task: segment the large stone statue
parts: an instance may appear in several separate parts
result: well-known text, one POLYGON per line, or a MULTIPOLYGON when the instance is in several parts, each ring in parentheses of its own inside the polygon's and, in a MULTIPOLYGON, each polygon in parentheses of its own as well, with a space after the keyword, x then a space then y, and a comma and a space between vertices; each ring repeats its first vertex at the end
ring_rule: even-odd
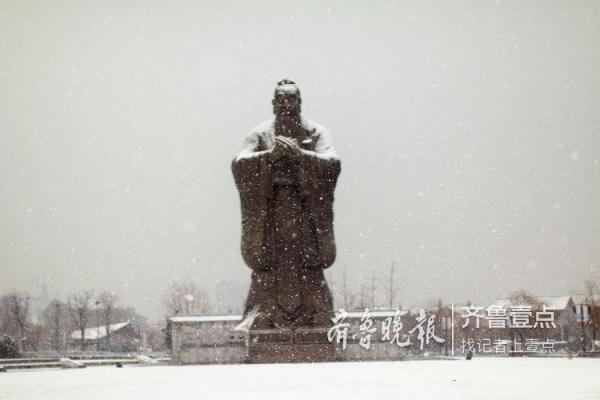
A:
POLYGON ((324 277, 324 270, 333 264, 336 254, 333 226, 333 209, 334 191, 340 170, 340 163, 327 130, 322 126, 302 116, 300 91, 293 81, 284 80, 279 82, 272 101, 275 118, 253 128, 246 138, 243 149, 232 163, 233 174, 240 195, 242 215, 242 254, 245 262, 252 270, 252 283, 246 303, 246 315, 253 313, 257 315, 251 324, 254 330, 309 328, 325 328, 330 326, 333 308, 331 294, 324 277))

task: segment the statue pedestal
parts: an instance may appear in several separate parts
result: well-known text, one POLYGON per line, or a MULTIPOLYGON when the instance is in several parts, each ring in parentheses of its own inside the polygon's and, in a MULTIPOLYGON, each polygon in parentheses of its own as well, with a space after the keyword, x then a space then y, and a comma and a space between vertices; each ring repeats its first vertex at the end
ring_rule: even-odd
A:
POLYGON ((322 362, 333 361, 335 357, 335 344, 328 341, 327 335, 328 329, 324 328, 296 328, 292 329, 281 329, 249 330, 248 351, 248 361, 251 363, 282 363, 305 362, 322 362))

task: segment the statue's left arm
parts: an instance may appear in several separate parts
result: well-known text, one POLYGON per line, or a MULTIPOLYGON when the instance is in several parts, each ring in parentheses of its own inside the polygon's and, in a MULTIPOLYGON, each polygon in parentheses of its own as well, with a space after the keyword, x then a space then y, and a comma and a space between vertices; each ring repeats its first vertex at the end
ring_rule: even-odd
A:
POLYGON ((314 229, 313 235, 316 239, 317 252, 306 261, 308 266, 318 268, 326 268, 332 265, 336 256, 336 249, 333 225, 333 213, 334 191, 341 168, 341 164, 327 130, 323 128, 317 132, 318 136, 314 151, 301 149, 299 182, 301 194, 306 200, 308 214, 311 221, 311 225, 314 229))

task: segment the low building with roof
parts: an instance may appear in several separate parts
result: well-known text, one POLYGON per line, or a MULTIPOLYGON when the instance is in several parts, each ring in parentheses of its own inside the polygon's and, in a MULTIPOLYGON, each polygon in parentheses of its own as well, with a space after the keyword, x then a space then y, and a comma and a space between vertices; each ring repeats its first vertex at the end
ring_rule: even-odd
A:
MULTIPOLYGON (((138 351, 143 344, 143 333, 135 324, 130 321, 126 321, 108 325, 86 328, 84 331, 84 351, 132 352, 138 351)), ((71 333, 70 337, 69 346, 71 350, 81 350, 82 340, 82 335, 80 330, 76 330, 71 333)))
POLYGON ((486 318, 490 320, 489 309, 506 309, 506 329, 488 329, 494 338, 505 337, 524 343, 528 340, 541 340, 555 343, 557 348, 568 348, 574 351, 579 346, 581 331, 577 323, 573 298, 569 296, 528 296, 523 298, 511 299, 498 299, 486 309, 486 318), (521 311, 528 319, 527 327, 522 327, 515 321, 521 311), (552 316, 551 321, 546 321, 547 316, 552 316), (539 323, 538 316, 543 319, 539 323))
MULTIPOLYGON (((469 304, 464 306, 452 304, 425 309, 404 307, 399 309, 372 309, 365 315, 365 310, 336 312, 329 340, 336 342, 336 360, 397 360, 409 356, 456 355, 460 356, 469 352, 479 352, 497 356, 548 354, 564 350, 576 351, 581 345, 581 328, 576 319, 574 302, 571 296, 539 297, 524 295, 511 299, 500 299, 486 307, 469 304), (503 327, 492 326, 490 309, 504 309, 503 327), (520 309, 526 317, 528 326, 519 325, 516 314, 520 309), (339 333, 344 337, 338 341, 339 333), (500 352, 496 347, 504 349, 500 352)), ((248 316, 236 315, 206 315, 172 316, 167 319, 167 336, 170 340, 173 360, 177 363, 187 364, 204 363, 239 363, 249 361, 249 348, 254 339, 249 331, 255 316, 251 312, 248 316)))
POLYGON ((173 363, 184 364, 229 363, 239 363, 245 361, 247 354, 247 335, 243 328, 236 329, 243 319, 242 315, 175 315, 167 318, 167 326, 166 331, 171 350, 173 363))
POLYGON ((597 352, 600 351, 600 295, 595 294, 591 295, 574 295, 572 296, 575 307, 575 311, 578 323, 581 327, 582 323, 585 331, 585 339, 586 349, 597 352))

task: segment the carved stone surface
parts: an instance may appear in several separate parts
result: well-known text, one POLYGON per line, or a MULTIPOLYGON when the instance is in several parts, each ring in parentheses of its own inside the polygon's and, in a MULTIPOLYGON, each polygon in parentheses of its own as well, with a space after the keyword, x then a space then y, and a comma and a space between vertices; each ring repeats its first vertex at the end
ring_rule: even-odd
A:
POLYGON ((309 362, 330 361, 334 359, 336 350, 335 345, 329 342, 327 338, 327 329, 319 328, 296 328, 290 329, 250 330, 249 341, 248 361, 255 363, 294 362, 309 362))
MULTIPOLYGON (((331 325, 332 299, 323 271, 334 263, 336 251, 333 228, 333 207, 334 191, 340 170, 340 163, 327 130, 321 125, 300 115, 301 94, 293 82, 285 80, 278 84, 273 101, 275 118, 255 127, 246 138, 243 149, 231 164, 241 201, 242 219, 242 254, 245 262, 252 270, 252 282, 246 303, 245 315, 256 310, 250 330, 265 332, 272 330, 327 328, 331 325)), ((282 338, 279 343, 295 343, 282 338)), ((317 348, 306 345, 309 353, 317 348)))

